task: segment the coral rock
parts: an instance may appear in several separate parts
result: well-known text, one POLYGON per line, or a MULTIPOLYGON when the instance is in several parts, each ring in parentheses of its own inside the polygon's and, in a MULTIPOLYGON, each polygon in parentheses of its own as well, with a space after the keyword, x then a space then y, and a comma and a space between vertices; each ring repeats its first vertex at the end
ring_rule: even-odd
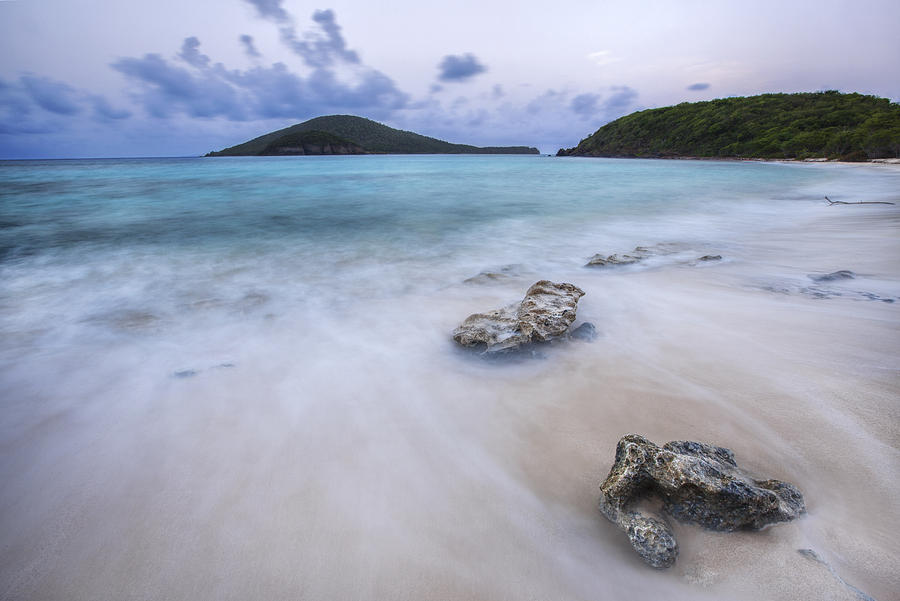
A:
POLYGON ((529 288, 523 301, 491 312, 474 314, 468 317, 453 333, 454 340, 463 346, 472 347, 484 346, 490 352, 515 349, 534 342, 546 342, 564 334, 575 319, 577 302, 585 292, 570 283, 555 283, 542 279, 529 288))
POLYGON ((661 447, 638 435, 626 435, 617 444, 615 462, 607 478, 601 486, 600 509, 607 518, 626 532, 635 549, 651 566, 659 568, 669 567, 674 563, 677 551, 674 535, 664 519, 643 514, 633 508, 648 496, 660 497, 663 511, 682 521, 692 522, 714 530, 732 531, 742 529, 757 530, 774 523, 793 520, 806 511, 804 501, 799 490, 791 484, 775 480, 755 480, 737 466, 731 450, 699 442, 673 441, 661 447))

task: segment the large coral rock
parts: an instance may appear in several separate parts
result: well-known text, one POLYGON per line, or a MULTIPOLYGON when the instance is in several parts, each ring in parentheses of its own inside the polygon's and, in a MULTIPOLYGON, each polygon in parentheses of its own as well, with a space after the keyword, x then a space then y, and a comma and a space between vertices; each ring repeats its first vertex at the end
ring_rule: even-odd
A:
POLYGON ((515 349, 534 342, 545 342, 564 334, 575 319, 577 302, 585 293, 573 284, 565 283, 555 283, 542 279, 529 288, 522 302, 513 304, 498 310, 470 315, 453 333, 454 340, 465 347, 484 347, 491 352, 515 349))
POLYGON ((741 529, 758 530, 770 524, 794 519, 806 511, 804 501, 799 490, 791 484, 775 480, 756 480, 737 467, 732 450, 699 442, 673 441, 660 447, 640 435, 626 435, 617 444, 615 462, 607 478, 601 486, 600 509, 607 518, 626 532, 636 551, 653 567, 664 568, 674 564, 678 550, 671 528, 662 518, 645 515, 635 508, 647 497, 658 496, 663 502, 663 510, 679 520, 696 523, 711 529, 729 531, 741 529))

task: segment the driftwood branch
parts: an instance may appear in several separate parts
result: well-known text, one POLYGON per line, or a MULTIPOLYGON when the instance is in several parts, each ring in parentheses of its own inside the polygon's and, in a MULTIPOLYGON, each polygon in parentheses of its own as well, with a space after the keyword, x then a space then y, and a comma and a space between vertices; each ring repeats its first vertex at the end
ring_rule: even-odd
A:
POLYGON ((893 205, 896 203, 884 201, 862 201, 852 202, 838 201, 834 201, 825 196, 825 200, 828 202, 830 206, 836 204, 848 205, 857 204, 878 204, 893 205))

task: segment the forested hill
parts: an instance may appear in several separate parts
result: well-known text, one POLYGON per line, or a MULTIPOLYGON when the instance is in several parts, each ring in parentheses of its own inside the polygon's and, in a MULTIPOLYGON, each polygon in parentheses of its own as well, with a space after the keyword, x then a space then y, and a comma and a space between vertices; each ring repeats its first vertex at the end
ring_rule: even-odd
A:
POLYGON ((637 112, 608 123, 573 148, 560 150, 557 156, 641 157, 804 158, 825 158, 849 160, 862 160, 900 156, 900 105, 887 99, 853 93, 845 94, 834 91, 812 93, 775 94, 717 99, 637 112))
POLYGON ((505 147, 478 147, 469 145, 455 144, 407 131, 399 130, 365 118, 348 115, 334 115, 318 117, 284 129, 272 132, 238 145, 216 152, 211 152, 206 156, 277 155, 329 154, 539 154, 538 149, 523 146, 505 147))

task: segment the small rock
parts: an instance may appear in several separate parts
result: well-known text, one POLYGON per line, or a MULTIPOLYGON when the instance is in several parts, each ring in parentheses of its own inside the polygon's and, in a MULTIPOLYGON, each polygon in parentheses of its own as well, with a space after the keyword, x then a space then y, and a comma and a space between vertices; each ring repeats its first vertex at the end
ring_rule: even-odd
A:
POLYGON ((820 275, 816 275, 810 274, 808 277, 817 282, 823 282, 847 279, 854 279, 855 275, 852 271, 846 270, 840 270, 828 274, 820 275))
POLYGON ((668 524, 654 517, 642 515, 632 511, 628 516, 626 532, 635 550, 647 563, 656 568, 667 568, 674 564, 678 553, 677 543, 668 524))
POLYGON ((682 521, 693 522, 714 530, 729 531, 741 529, 758 530, 770 524, 794 519, 806 511, 804 501, 799 490, 791 484, 775 480, 757 481, 736 466, 732 450, 703 443, 687 441, 672 441, 661 447, 639 435, 626 435, 618 443, 613 467, 602 485, 599 507, 604 516, 625 531, 637 552, 653 567, 662 568, 672 566, 677 553, 674 534, 664 519, 645 515, 635 510, 637 503, 649 496, 657 496, 663 501, 663 511, 682 521))
POLYGON ((463 283, 470 284, 481 284, 504 280, 511 276, 501 273, 486 271, 478 274, 478 275, 470 277, 464 280, 463 283))
POLYGON ((190 369, 185 370, 177 371, 172 374, 174 378, 189 378, 194 376, 198 374, 197 370, 190 369))
POLYGON ((722 255, 705 255, 697 259, 699 261, 718 261, 722 259, 722 255))
POLYGON ((454 340, 465 347, 484 347, 487 352, 513 350, 534 342, 545 342, 563 335, 575 319, 577 302, 585 292, 570 283, 555 283, 542 279, 529 288, 523 301, 491 312, 470 315, 453 333, 454 340))
POLYGON ((601 267, 615 265, 624 265, 633 264, 640 261, 645 257, 633 255, 624 255, 620 256, 616 254, 605 256, 601 254, 596 254, 584 265, 587 267, 601 267))
POLYGON ((589 342, 595 340, 597 336, 596 327, 591 322, 585 322, 570 332, 569 337, 573 339, 589 342))
POLYGON ((510 265, 505 265, 495 270, 485 270, 474 276, 465 279, 462 283, 471 284, 485 284, 509 279, 517 275, 521 268, 521 265, 512 264, 510 265))

